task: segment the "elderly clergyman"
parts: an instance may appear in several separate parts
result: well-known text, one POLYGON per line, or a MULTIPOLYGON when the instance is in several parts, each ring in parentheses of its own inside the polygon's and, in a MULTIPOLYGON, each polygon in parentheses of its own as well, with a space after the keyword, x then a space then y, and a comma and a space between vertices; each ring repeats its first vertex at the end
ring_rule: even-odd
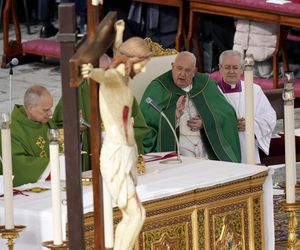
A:
POLYGON ((160 113, 155 110, 146 103, 146 98, 151 97, 166 115, 178 133, 180 152, 186 156, 193 156, 199 158, 236 162, 240 162, 240 148, 237 128, 236 126, 237 118, 234 110, 217 88, 216 83, 206 75, 197 71, 196 66, 196 60, 195 55, 187 51, 179 52, 172 64, 172 69, 156 78, 150 83, 145 91, 140 105, 147 124, 150 129, 143 142, 144 149, 146 153, 153 152, 176 151, 176 144, 173 134, 166 121, 162 118, 160 113))
MULTIPOLYGON (((41 178, 49 163, 49 141, 47 135, 49 128, 55 128, 55 124, 51 120, 52 113, 53 99, 49 91, 43 86, 34 85, 27 89, 24 95, 24 105, 15 105, 11 117, 12 121, 11 126, 12 161, 14 178, 13 181, 13 185, 17 186, 28 183, 33 183, 37 181, 41 178)), ((2 163, 1 165, 0 171, 2 175, 2 163)))
MULTIPOLYGON (((238 118, 237 126, 239 131, 239 135, 241 147, 242 162, 247 163, 246 154, 246 136, 245 129, 246 131, 245 122, 245 86, 244 81, 241 80, 241 76, 243 72, 243 57, 240 52, 233 50, 228 50, 223 52, 222 52, 219 58, 219 66, 222 80, 217 84, 227 100, 234 108, 237 114, 238 118)), ((254 98, 254 123, 255 145, 256 163, 260 163, 258 147, 267 155, 269 154, 269 149, 272 133, 276 125, 276 113, 267 98, 260 86, 256 84, 253 84, 254 98)))

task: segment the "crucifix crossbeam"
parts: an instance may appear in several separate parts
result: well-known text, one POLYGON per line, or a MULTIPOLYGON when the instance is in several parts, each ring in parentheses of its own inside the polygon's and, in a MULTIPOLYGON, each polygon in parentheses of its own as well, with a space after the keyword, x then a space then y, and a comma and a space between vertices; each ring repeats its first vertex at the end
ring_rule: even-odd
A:
POLYGON ((99 59, 112 45, 114 41, 115 33, 114 24, 116 21, 116 13, 110 11, 106 16, 99 24, 96 28, 94 36, 90 37, 79 47, 74 55, 70 60, 70 68, 71 72, 70 81, 70 86, 75 87, 79 86, 82 81, 80 74, 80 66, 87 63, 98 64, 99 59))

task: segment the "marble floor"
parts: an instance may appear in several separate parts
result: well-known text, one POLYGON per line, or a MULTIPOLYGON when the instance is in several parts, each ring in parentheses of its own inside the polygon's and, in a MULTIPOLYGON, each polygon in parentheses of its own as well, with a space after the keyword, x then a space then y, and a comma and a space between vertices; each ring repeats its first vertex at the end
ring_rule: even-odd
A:
MULTIPOLYGON (((61 95, 61 81, 59 61, 55 60, 45 60, 41 62, 36 62, 20 65, 13 67, 13 75, 10 75, 10 70, 7 68, 0 68, 0 112, 5 112, 10 110, 10 105, 9 90, 11 85, 11 95, 12 105, 16 104, 22 104, 25 91, 28 87, 35 84, 42 85, 48 88, 52 94, 54 98, 54 104, 56 104, 59 99, 61 95)), ((21 25, 22 40, 26 41, 34 38, 38 38, 39 34, 40 26, 35 25, 30 26, 32 34, 28 35, 26 31, 26 27, 23 25, 21 25)), ((0 56, 2 61, 3 47, 3 33, 0 33, 0 56)), ((10 32, 10 36, 13 38, 12 32, 10 32)))

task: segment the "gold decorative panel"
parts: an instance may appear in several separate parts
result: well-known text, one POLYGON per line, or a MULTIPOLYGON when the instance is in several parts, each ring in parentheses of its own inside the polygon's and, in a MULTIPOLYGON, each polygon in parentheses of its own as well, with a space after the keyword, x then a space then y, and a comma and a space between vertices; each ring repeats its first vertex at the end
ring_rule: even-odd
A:
POLYGON ((249 249, 249 243, 248 241, 249 237, 248 212, 247 201, 237 203, 225 205, 210 209, 209 212, 209 221, 210 243, 210 249, 218 250, 222 250, 233 249, 240 250, 249 249))
MULTIPOLYGON (((143 203, 146 210, 146 219, 141 232, 135 246, 135 250, 247 250, 259 250, 264 249, 263 214, 263 195, 262 186, 265 179, 266 173, 262 173, 252 177, 206 188, 198 189, 184 193, 143 203)), ((93 213, 89 213, 85 215, 85 226, 86 250, 90 250, 94 249, 94 226, 93 213)), ((120 210, 114 208, 114 224, 116 225, 120 220, 122 216, 120 210)))
POLYGON ((261 202, 262 202, 260 197, 256 197, 258 198, 253 199, 253 205, 254 223, 254 244, 255 250, 260 250, 262 247, 262 229, 261 224, 263 223, 262 212, 261 202))
POLYGON ((234 213, 236 214, 227 214, 227 215, 216 218, 216 234, 217 238, 215 240, 215 249, 220 250, 226 250, 230 249, 235 250, 243 250, 243 238, 242 221, 239 213, 234 213))
POLYGON ((186 225, 180 224, 182 225, 178 225, 166 228, 162 228, 158 230, 153 231, 144 233, 145 242, 145 249, 161 250, 180 249, 187 249, 186 246, 186 236, 185 238, 186 225))
POLYGON ((178 250, 176 249, 185 250, 192 249, 192 233, 191 218, 190 214, 183 216, 177 216, 171 217, 167 219, 163 219, 158 221, 156 220, 152 222, 148 223, 146 222, 143 228, 139 238, 139 249, 142 250, 178 250))
POLYGON ((198 244, 199 250, 205 250, 205 237, 206 239, 205 230, 205 210, 203 209, 199 209, 197 212, 198 231, 198 236, 199 234, 198 240, 198 244))

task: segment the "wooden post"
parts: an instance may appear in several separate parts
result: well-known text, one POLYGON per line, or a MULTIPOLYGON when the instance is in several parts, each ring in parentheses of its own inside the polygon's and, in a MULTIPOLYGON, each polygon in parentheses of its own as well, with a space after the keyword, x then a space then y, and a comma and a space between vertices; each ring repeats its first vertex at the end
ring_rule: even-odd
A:
POLYGON ((63 107, 64 132, 65 152, 66 176, 68 223, 68 245, 69 249, 85 249, 84 233, 83 220, 84 222, 83 211, 82 193, 81 162, 80 137, 79 128, 79 115, 77 89, 78 88, 70 87, 69 82, 70 77, 69 60, 75 52, 76 33, 75 32, 76 21, 75 8, 74 3, 70 4, 59 4, 59 33, 57 36, 60 42, 61 54, 60 62, 61 68, 62 85, 63 107))
POLYGON ((3 11, 3 25, 2 23, 3 31, 3 49, 2 62, 1 66, 2 68, 6 67, 6 64, 14 57, 20 57, 22 54, 21 33, 17 14, 16 7, 17 1, 15 0, 6 0, 5 3, 5 7, 3 11), (14 29, 15 31, 15 39, 10 40, 11 38, 9 34, 9 28, 10 18, 12 14, 12 16, 14 29))
MULTIPOLYGON (((99 158, 100 152, 100 137, 101 131, 99 131, 100 117, 99 111, 98 96, 99 90, 98 92, 99 85, 94 81, 90 79, 90 98, 91 130, 90 132, 91 138, 95 138, 91 142, 91 158, 92 172, 93 188, 94 210, 94 233, 95 249, 103 250, 105 249, 104 236, 104 229, 103 206, 103 202, 102 198, 103 194, 102 185, 102 178, 100 172, 100 162, 99 158)), ((99 21, 99 12, 97 7, 93 7, 90 0, 89 0, 88 9, 88 13, 93 13, 88 15, 87 23, 88 21, 87 29, 88 37, 93 37, 95 33, 95 28, 99 21)))

